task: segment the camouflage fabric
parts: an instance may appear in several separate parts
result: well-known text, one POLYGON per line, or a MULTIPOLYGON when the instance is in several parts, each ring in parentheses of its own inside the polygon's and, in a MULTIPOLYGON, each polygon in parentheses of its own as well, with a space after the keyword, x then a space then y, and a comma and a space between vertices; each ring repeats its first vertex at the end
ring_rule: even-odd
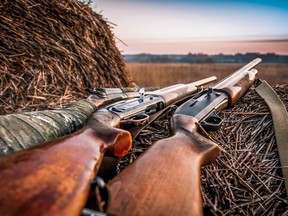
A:
POLYGON ((27 112, 16 114, 12 114, 0 116, 0 157, 17 151, 29 148, 36 145, 71 133, 83 127, 89 117, 97 108, 94 104, 86 100, 81 100, 71 104, 67 108, 55 110, 47 110, 43 111, 27 112))

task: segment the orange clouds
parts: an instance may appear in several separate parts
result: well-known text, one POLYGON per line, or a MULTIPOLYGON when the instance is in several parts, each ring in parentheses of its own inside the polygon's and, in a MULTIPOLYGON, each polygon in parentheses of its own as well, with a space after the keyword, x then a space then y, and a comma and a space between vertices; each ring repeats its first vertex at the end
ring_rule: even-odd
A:
POLYGON ((189 52, 194 53, 217 54, 221 53, 226 54, 231 54, 251 52, 263 53, 275 53, 284 55, 288 55, 288 40, 273 40, 251 41, 170 41, 164 41, 132 40, 123 41, 128 45, 126 46, 122 43, 118 43, 119 49, 125 54, 152 53, 150 54, 186 54, 189 52))

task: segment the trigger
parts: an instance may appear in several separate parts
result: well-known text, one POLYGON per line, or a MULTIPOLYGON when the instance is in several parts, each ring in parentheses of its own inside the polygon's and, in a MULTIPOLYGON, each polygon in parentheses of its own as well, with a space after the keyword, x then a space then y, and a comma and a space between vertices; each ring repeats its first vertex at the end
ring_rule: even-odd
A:
POLYGON ((140 126, 145 124, 149 122, 149 115, 148 115, 144 113, 143 114, 139 114, 135 116, 131 117, 127 119, 123 119, 121 122, 121 126, 127 127, 140 126))
POLYGON ((201 125, 205 130, 210 131, 214 131, 220 129, 221 126, 223 122, 223 119, 217 115, 217 114, 213 112, 213 113, 200 122, 201 125))

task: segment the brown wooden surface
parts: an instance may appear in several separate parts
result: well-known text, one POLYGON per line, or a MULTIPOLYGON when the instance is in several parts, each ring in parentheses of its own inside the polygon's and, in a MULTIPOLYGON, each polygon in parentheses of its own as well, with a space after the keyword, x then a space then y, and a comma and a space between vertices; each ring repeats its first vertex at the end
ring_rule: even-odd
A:
POLYGON ((104 153, 110 148, 119 155, 128 151, 131 145, 131 136, 128 132, 110 127, 108 127, 94 119, 89 122, 89 127, 65 137, 28 150, 23 151, 1 158, 0 163, 0 185, 1 189, 0 198, 0 215, 79 215, 86 202, 87 197, 90 186, 90 181, 94 178, 102 159, 104 153), (124 146, 119 145, 124 143, 124 146))
POLYGON ((253 84, 256 78, 256 75, 258 71, 255 69, 251 69, 251 71, 244 71, 243 74, 239 74, 238 76, 233 77, 233 79, 227 79, 220 83, 214 86, 215 89, 223 91, 228 93, 230 99, 229 101, 229 105, 231 106, 235 105, 238 100, 239 100, 241 96, 245 94, 253 84))
POLYGON ((245 94, 253 84, 256 78, 256 75, 258 72, 254 67, 262 61, 260 58, 257 58, 245 65, 241 68, 219 82, 213 86, 213 88, 222 91, 227 92, 229 96, 229 106, 233 106, 239 100, 241 96, 245 94))
POLYGON ((219 150, 218 146, 214 143, 198 134, 195 119, 192 117, 181 115, 174 115, 174 125, 175 135, 171 137, 157 142, 134 162, 125 169, 108 184, 108 187, 111 192, 111 201, 108 210, 108 214, 123 215, 202 215, 202 205, 200 191, 200 167, 205 164, 209 163, 217 157, 219 150))

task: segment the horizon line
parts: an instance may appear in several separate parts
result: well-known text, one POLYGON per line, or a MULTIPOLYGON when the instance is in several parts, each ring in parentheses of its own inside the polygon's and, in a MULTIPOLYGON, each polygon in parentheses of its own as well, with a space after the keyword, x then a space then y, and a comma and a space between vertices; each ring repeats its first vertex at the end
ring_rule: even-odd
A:
POLYGON ((115 36, 115 40, 125 44, 127 43, 124 41, 129 41, 134 43, 137 42, 163 43, 188 42, 287 42, 288 40, 288 35, 284 35, 286 36, 272 37, 274 38, 263 36, 262 38, 250 37, 231 37, 227 38, 223 37, 203 38, 152 38, 133 38, 119 39, 121 38, 115 36))
POLYGON ((189 52, 186 54, 180 54, 174 53, 162 54, 152 53, 142 52, 138 52, 140 53, 135 53, 121 54, 125 56, 126 55, 160 55, 158 56, 163 55, 161 56, 177 55, 181 56, 182 55, 190 55, 188 54, 195 55, 206 55, 210 56, 219 55, 225 55, 223 56, 230 55, 234 55, 232 56, 239 55, 249 55, 253 54, 264 55, 273 55, 284 56, 288 56, 288 54, 280 54, 273 52, 260 53, 258 52, 247 52, 243 53, 241 52, 232 54, 225 54, 220 52, 216 54, 211 54, 200 52, 189 52))
POLYGON ((200 53, 206 53, 211 55, 218 54, 256 53, 262 54, 273 53, 281 55, 288 55, 288 39, 279 39, 277 40, 270 40, 230 41, 218 41, 214 42, 210 41, 171 41, 172 42, 164 41, 159 42, 151 41, 126 41, 126 44, 122 43, 118 43, 117 45, 120 51, 126 54, 152 53, 155 54, 177 54, 200 53))

